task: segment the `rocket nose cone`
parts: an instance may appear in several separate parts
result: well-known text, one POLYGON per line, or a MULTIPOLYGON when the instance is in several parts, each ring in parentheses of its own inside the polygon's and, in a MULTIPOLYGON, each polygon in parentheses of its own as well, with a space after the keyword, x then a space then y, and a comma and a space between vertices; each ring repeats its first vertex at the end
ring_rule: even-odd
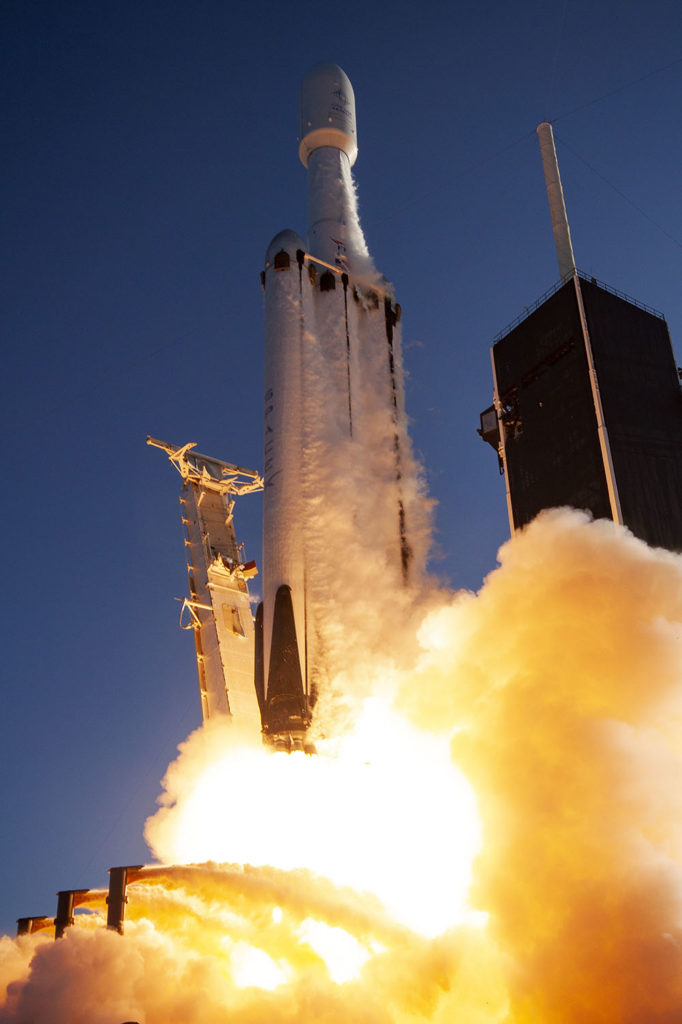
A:
POLYGON ((281 231, 273 238, 268 247, 266 252, 265 263, 266 268, 272 265, 275 257, 279 253, 283 251, 287 253, 291 259, 295 259, 296 252, 298 249, 305 251, 306 247, 302 238, 295 231, 288 229, 281 231))
POLYGON ((324 145, 342 150, 348 157, 352 166, 357 156, 357 137, 354 92, 349 78, 339 66, 330 62, 323 62, 312 67, 303 78, 299 95, 299 157, 307 168, 310 153, 324 145))
POLYGON ((325 88, 329 83, 334 88, 344 87, 352 93, 352 87, 348 76, 340 66, 333 62, 322 61, 317 63, 310 68, 303 77, 301 84, 301 95, 309 88, 325 88))

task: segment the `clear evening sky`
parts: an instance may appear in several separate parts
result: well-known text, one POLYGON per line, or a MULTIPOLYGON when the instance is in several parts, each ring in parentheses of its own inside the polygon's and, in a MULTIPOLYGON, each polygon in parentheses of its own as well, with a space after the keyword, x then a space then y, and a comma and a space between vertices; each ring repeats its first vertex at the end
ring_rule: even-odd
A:
MULTIPOLYGON (((179 478, 162 453, 144 445, 148 434, 256 469, 262 466, 262 300, 258 277, 267 243, 284 226, 306 232, 306 174, 297 158, 296 123, 298 81, 312 63, 336 60, 351 77, 357 100, 359 155, 355 168, 364 232, 378 268, 394 283, 402 308, 408 414, 438 508, 433 570, 455 587, 478 588, 508 533, 503 486, 492 451, 477 438, 478 413, 491 402, 490 341, 555 281, 557 271, 535 128, 543 118, 553 121, 578 267, 665 313, 679 353, 682 342, 682 218, 680 196, 682 77, 682 33, 678 0, 439 3, 312 4, 202 2, 9 3, 3 17, 5 258, 3 265, 4 613, 1 929, 13 933, 16 916, 55 913, 57 889, 106 885, 108 866, 148 860, 141 832, 176 746, 200 721, 193 643, 175 624, 187 583, 178 504, 179 478)), ((236 525, 249 557, 260 559, 260 502, 245 496, 237 505, 236 525)))

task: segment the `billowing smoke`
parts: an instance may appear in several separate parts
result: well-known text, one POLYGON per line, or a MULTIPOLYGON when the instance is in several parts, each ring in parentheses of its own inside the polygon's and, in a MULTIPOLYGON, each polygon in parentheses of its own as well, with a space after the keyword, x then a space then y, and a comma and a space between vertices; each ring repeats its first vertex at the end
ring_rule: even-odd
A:
POLYGON ((508 987, 512 1021, 654 1023, 682 1018, 682 557, 652 549, 609 521, 588 522, 583 514, 563 510, 545 513, 500 551, 501 567, 491 574, 479 596, 459 595, 422 625, 422 640, 428 652, 416 675, 402 690, 403 708, 426 729, 443 719, 465 726, 453 739, 453 757, 475 787, 483 825, 483 850, 477 861, 472 901, 490 914, 488 931, 509 958, 508 987))
POLYGON ((379 898, 394 921, 429 935, 438 934, 466 916, 471 862, 481 843, 474 794, 450 758, 447 731, 418 731, 390 710, 384 697, 367 699, 352 731, 320 747, 319 756, 265 753, 261 748, 239 748, 231 744, 229 722, 198 730, 183 747, 181 756, 168 772, 162 810, 147 823, 146 837, 155 855, 165 863, 201 862, 209 858, 293 870, 303 866, 337 883, 379 898))
POLYGON ((0 982, 7 988, 0 1019, 8 1024, 123 1024, 306 1022, 378 1024, 586 1024, 671 1024, 682 1016, 682 557, 648 547, 608 521, 590 522, 583 514, 564 510, 545 513, 500 551, 500 564, 477 594, 431 594, 413 632, 418 652, 410 669, 368 649, 360 693, 373 681, 354 729, 315 758, 268 754, 235 740, 228 751, 217 726, 189 739, 167 776, 163 805, 148 825, 148 839, 163 859, 221 860, 231 863, 155 869, 129 888, 125 937, 106 931, 96 916, 55 943, 38 937, 1 940, 0 982), (238 795, 261 786, 250 810, 238 795), (272 816, 273 825, 259 832, 257 819, 272 816))

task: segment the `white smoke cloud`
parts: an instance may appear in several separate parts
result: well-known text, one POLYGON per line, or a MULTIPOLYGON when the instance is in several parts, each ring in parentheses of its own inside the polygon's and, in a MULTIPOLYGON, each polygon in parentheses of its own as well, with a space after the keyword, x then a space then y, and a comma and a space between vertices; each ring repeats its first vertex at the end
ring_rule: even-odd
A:
POLYGON ((682 920, 682 796, 682 557, 651 548, 608 521, 591 522, 581 513, 558 510, 545 513, 500 550, 501 567, 491 574, 479 596, 460 596, 425 622, 421 637, 428 649, 417 677, 403 688, 403 706, 424 727, 443 717, 467 724, 453 741, 453 755, 474 786, 482 813, 484 843, 477 864, 473 900, 490 914, 489 928, 513 963, 509 978, 513 1021, 573 1022, 622 1020, 637 1024, 676 1020, 682 1012, 682 975, 679 943, 682 920))
MULTIPOLYGON (((0 942, 0 977, 8 986, 0 1017, 7 1024, 100 1024, 189 1022, 362 1022, 384 1024, 504 1024, 673 1024, 682 1015, 682 557, 648 547, 620 527, 565 510, 546 513, 506 544, 479 594, 431 595, 429 613, 415 621, 411 641, 420 651, 411 670, 380 658, 369 674, 378 680, 382 663, 391 665, 379 705, 392 693, 396 705, 383 724, 400 750, 406 736, 417 737, 403 759, 410 768, 419 743, 437 745, 448 735, 453 760, 474 788, 482 826, 482 848, 474 860, 470 901, 488 921, 451 921, 439 934, 423 935, 403 922, 372 893, 331 881, 305 863, 277 868, 277 851, 306 818, 318 818, 323 831, 335 820, 309 799, 301 778, 289 788, 293 796, 271 837, 271 864, 159 868, 130 889, 124 938, 101 927, 73 928, 57 944, 35 936, 0 942), (339 984, 339 965, 321 944, 341 929, 339 948, 354 951, 350 980, 339 984), (262 970, 262 988, 248 980, 262 970)), ((401 866, 403 886, 417 891, 424 875, 437 875, 431 819, 440 817, 460 829, 469 811, 453 798, 443 765, 430 773, 435 802, 421 819, 417 800, 406 801, 404 818, 392 841, 397 854, 405 838, 417 832, 419 852, 401 866)), ((172 795, 150 828, 160 833, 190 805, 206 764, 223 753, 217 732, 188 742, 166 781, 172 795)), ((338 802, 336 846, 351 857, 368 842, 364 824, 354 818, 330 772, 327 782, 338 802)), ((230 822, 232 789, 215 796, 213 814, 230 822)), ((265 816, 283 796, 276 791, 265 816)))

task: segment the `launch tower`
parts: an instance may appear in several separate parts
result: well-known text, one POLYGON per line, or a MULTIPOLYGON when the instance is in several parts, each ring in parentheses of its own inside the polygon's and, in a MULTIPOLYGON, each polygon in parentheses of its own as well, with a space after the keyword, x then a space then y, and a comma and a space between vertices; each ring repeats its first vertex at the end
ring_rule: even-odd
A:
POLYGON ((494 404, 481 414, 480 435, 496 449, 506 485, 511 533, 528 523, 541 509, 566 505, 589 510, 595 518, 612 518, 652 545, 682 551, 682 393, 667 325, 662 315, 576 270, 550 124, 538 127, 561 280, 523 319, 511 325, 497 338, 491 350, 494 384, 494 404))
POLYGON ((149 437, 146 443, 163 449, 184 480, 180 499, 187 554, 189 597, 183 600, 180 625, 194 633, 203 721, 218 715, 231 715, 257 735, 260 730, 258 707, 253 688, 254 629, 247 581, 257 573, 255 562, 244 562, 242 546, 237 543, 233 519, 235 497, 262 489, 263 483, 258 473, 194 452, 194 443, 180 447, 149 437))

